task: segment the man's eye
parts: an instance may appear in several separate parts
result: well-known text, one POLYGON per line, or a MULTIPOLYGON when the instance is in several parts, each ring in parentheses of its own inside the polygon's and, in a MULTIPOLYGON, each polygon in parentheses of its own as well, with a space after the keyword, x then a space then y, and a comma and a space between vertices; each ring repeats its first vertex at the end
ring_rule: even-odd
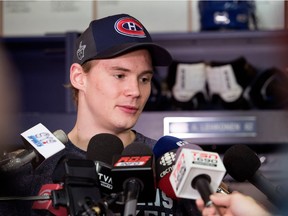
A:
POLYGON ((113 76, 118 79, 122 79, 126 76, 122 74, 117 74, 113 76))
POLYGON ((151 78, 149 77, 143 77, 140 79, 142 83, 146 83, 151 82, 151 78))

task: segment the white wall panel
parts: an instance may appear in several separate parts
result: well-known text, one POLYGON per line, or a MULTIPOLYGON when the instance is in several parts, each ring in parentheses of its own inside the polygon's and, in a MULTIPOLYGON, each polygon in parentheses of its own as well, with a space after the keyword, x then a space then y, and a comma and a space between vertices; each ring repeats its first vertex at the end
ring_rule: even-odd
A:
POLYGON ((93 10, 93 5, 92 1, 31 1, 22 1, 3 1, 3 36, 32 35, 40 35, 47 34, 62 33, 68 31, 81 31, 85 29, 92 18, 93 10))
MULTIPOLYGON (((88 25, 93 18, 99 18, 118 13, 127 13, 139 19, 147 28, 152 33, 199 31, 200 27, 199 23, 198 4, 197 0, 113 0, 114 1, 105 0, 91 1, 93 0, 77 1, 60 1, 52 0, 48 1, 40 0, 28 1, 24 0, 20 1, 10 1, 2 1, 3 11, 3 35, 8 36, 41 35, 49 33, 63 33, 69 31, 83 31, 88 25)), ((271 1, 261 0, 256 0, 257 14, 259 22, 259 29, 264 30, 275 30, 284 28, 284 0, 271 1)))

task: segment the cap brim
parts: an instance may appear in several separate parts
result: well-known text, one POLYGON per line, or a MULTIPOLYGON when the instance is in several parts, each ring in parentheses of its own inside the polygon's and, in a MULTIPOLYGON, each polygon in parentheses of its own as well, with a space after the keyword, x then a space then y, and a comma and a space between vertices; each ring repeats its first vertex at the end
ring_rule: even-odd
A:
POLYGON ((170 65, 172 61, 172 57, 168 51, 164 48, 154 43, 130 43, 128 44, 124 44, 117 46, 115 46, 112 48, 99 53, 92 59, 103 59, 112 58, 132 51, 142 49, 146 49, 150 52, 153 66, 168 66, 170 65))

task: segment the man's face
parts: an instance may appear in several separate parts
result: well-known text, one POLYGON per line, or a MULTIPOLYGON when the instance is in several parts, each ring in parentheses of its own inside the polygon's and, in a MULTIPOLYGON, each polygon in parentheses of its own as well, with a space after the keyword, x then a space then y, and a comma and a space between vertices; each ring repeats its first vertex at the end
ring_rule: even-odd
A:
POLYGON ((153 70, 150 54, 147 50, 138 50, 115 58, 102 60, 93 60, 91 71, 85 75, 85 87, 83 90, 83 100, 79 101, 80 103, 84 103, 85 111, 89 113, 90 117, 98 127, 117 132, 122 130, 129 129, 134 126, 148 99, 151 91, 151 82, 153 70))

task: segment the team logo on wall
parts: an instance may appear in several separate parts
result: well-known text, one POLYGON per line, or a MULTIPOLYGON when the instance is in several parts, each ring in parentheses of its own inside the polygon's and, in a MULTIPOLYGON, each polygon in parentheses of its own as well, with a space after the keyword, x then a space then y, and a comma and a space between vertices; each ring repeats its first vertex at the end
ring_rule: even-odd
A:
POLYGON ((132 18, 128 17, 123 17, 125 18, 118 19, 115 23, 114 27, 115 29, 118 33, 126 36, 143 38, 146 37, 144 30, 144 28, 140 22, 132 18))

